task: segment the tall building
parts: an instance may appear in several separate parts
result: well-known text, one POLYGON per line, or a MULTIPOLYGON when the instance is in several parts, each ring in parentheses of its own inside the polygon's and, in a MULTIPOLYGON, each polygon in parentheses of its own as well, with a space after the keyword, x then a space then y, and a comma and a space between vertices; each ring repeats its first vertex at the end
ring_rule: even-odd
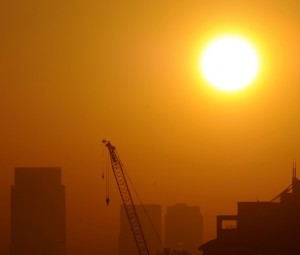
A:
MULTIPOLYGON (((149 204, 144 206, 147 213, 146 216, 144 209, 140 204, 135 206, 142 229, 145 238, 150 254, 157 254, 162 251, 162 246, 157 236, 158 235, 161 241, 162 225, 162 218, 161 205, 149 204), (152 222, 150 224, 147 214, 152 222), (153 229, 154 226, 155 232, 153 229)), ((138 251, 130 225, 127 217, 125 209, 122 204, 120 207, 120 223, 119 246, 119 255, 139 255, 138 251)))
POLYGON ((238 255, 242 254, 257 255, 300 255, 300 181, 296 176, 296 167, 294 164, 293 171, 292 184, 290 185, 277 196, 270 201, 242 202, 238 202, 237 207, 238 208, 237 215, 217 215, 217 235, 216 239, 211 240, 202 245, 199 249, 206 255, 238 255))
POLYGON ((203 218, 200 212, 200 207, 196 206, 189 206, 185 204, 176 204, 175 206, 171 206, 167 207, 167 213, 165 219, 165 247, 175 251, 186 251, 192 255, 199 255, 198 247, 200 242, 201 244, 203 240, 203 218))
POLYGON ((15 183, 11 190, 11 238, 10 255, 22 255, 26 254, 35 255, 65 255, 65 239, 66 235, 65 218, 65 188, 61 183, 61 168, 42 168, 15 168, 15 183))

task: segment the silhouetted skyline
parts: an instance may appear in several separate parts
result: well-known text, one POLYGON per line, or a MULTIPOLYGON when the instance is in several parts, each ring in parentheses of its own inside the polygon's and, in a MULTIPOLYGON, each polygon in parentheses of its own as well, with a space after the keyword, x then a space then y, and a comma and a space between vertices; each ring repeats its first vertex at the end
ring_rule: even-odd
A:
MULTIPOLYGON (((43 254, 48 255, 66 255, 66 211, 65 186, 61 185, 62 172, 60 168, 48 167, 19 167, 14 170, 15 183, 11 190, 11 238, 10 255, 30 254, 33 255, 43 254)), ((150 254, 172 254, 189 254, 193 255, 197 244, 202 243, 203 235, 203 219, 198 206, 189 206, 185 204, 177 204, 173 206, 168 206, 166 213, 163 218, 161 205, 155 204, 147 204, 143 205, 136 204, 135 207, 149 250, 150 254), (165 241, 162 239, 165 235, 165 241)), ((120 207, 120 225, 118 255, 139 255, 130 225, 123 204, 120 207)))
POLYGON ((300 0, 294 0, 122 0, 106 1, 34 0, 18 1, 2 0, 0 4, 0 173, 0 254, 9 255, 11 222, 10 215, 10 188, 14 182, 14 167, 60 166, 63 170, 62 182, 67 187, 66 198, 66 234, 67 255, 118 255, 118 247, 120 194, 116 185, 111 182, 110 201, 109 208, 105 202, 105 185, 101 178, 103 166, 100 143, 103 138, 109 139, 117 147, 124 164, 145 204, 159 204, 164 208, 183 202, 189 205, 199 205, 205 220, 203 242, 216 238, 216 215, 235 215, 237 201, 266 201, 289 183, 289 170, 293 159, 300 163, 300 50, 300 0), (200 69, 200 57, 209 44, 216 39, 225 35, 242 37, 254 46, 259 57, 260 67, 257 79, 245 89, 231 93, 222 92, 207 83, 200 69))

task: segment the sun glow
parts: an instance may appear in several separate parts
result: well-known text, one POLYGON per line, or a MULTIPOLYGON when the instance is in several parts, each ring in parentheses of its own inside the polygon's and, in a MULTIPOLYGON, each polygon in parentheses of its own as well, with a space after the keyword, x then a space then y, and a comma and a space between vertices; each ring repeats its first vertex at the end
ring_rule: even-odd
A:
POLYGON ((207 47, 201 60, 201 66, 202 72, 209 83, 218 88, 223 90, 230 91, 238 90, 250 84, 256 76, 258 71, 259 63, 257 54, 250 44, 243 40, 237 37, 224 37, 214 41, 207 47))

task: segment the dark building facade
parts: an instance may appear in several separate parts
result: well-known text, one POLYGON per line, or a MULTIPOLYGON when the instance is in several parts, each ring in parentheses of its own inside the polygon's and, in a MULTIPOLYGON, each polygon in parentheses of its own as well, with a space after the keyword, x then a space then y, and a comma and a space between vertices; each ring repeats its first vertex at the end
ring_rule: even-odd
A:
POLYGON ((263 202, 238 202, 238 211, 237 215, 223 215, 217 216, 217 238, 206 243, 200 247, 204 255, 295 255, 300 254, 300 182, 296 177, 296 170, 294 166, 293 173, 292 184, 271 201, 263 202))
POLYGON ((203 239, 203 218, 199 206, 189 206, 185 204, 175 204, 177 205, 167 207, 167 213, 165 219, 165 246, 170 249, 174 252, 176 251, 180 252, 184 251, 189 254, 194 255, 199 254, 198 248, 199 242, 201 243, 203 239))
POLYGON ((189 255, 191 254, 186 251, 184 250, 176 251, 178 250, 173 250, 166 248, 165 248, 163 252, 164 253, 160 253, 156 255, 189 255))
POLYGON ((65 188, 61 183, 61 168, 44 168, 15 168, 15 182, 11 189, 11 238, 10 255, 65 255, 66 236, 65 207, 65 188))
MULTIPOLYGON (((157 234, 161 240, 162 226, 162 213, 161 206, 156 204, 145 204, 143 209, 143 205, 135 205, 136 210, 143 232, 150 254, 157 254, 162 251, 162 246, 157 236, 157 234), (147 215, 150 217, 151 223, 149 221, 147 215), (144 211, 144 208, 146 209, 147 216, 144 211), (155 230, 152 230, 154 226, 155 230)), ((120 223, 119 246, 119 255, 139 255, 138 251, 132 231, 127 217, 125 209, 122 204, 120 207, 120 223)))

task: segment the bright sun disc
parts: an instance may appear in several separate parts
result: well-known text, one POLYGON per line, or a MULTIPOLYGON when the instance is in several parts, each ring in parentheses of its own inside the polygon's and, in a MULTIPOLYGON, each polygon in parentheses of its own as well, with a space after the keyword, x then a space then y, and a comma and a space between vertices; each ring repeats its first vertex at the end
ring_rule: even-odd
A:
POLYGON ((202 71, 206 79, 214 86, 223 90, 231 91, 240 89, 252 82, 256 75, 258 70, 258 59, 257 54, 250 44, 240 38, 234 37, 227 37, 219 39, 212 42, 205 51, 202 60, 201 65, 202 71))

